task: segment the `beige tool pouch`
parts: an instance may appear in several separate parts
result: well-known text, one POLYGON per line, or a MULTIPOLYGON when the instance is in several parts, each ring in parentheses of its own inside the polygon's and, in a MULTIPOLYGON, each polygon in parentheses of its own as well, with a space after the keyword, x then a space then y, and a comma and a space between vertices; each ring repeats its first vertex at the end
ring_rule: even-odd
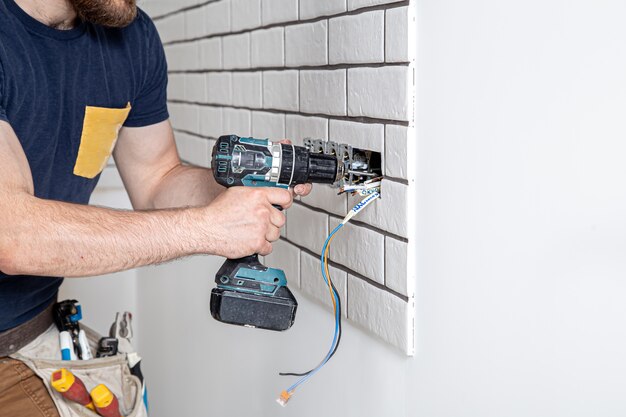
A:
MULTIPOLYGON (((57 407, 61 417, 100 417, 96 413, 77 403, 67 400, 51 387, 50 382, 52 373, 61 368, 66 368, 83 381, 89 391, 100 384, 105 384, 118 398, 122 415, 126 417, 148 417, 147 411, 143 401, 141 381, 135 376, 130 374, 126 352, 121 352, 115 356, 85 360, 65 361, 60 359, 59 331, 53 324, 49 329, 29 344, 10 357, 22 361, 34 371, 43 381, 57 407)), ((96 351, 97 342, 101 338, 98 334, 85 326, 81 325, 87 336, 92 352, 96 351)))

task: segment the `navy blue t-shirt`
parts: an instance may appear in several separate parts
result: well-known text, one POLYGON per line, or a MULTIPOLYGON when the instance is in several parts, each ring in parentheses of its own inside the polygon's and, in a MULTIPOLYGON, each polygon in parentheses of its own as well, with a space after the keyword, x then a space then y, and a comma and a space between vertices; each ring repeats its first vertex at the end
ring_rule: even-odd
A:
MULTIPOLYGON (((40 23, 22 10, 13 0, 0 0, 0 119, 8 122, 17 134, 29 162, 34 182, 35 195, 40 198, 83 204, 87 204, 115 142, 120 126, 141 127, 161 122, 168 118, 166 103, 167 69, 163 48, 155 27, 147 15, 141 11, 131 25, 122 29, 110 29, 83 22, 69 30, 57 30, 40 23)), ((37 315, 56 297, 62 278, 52 277, 8 276, 0 272, 0 331, 14 327, 37 315)))

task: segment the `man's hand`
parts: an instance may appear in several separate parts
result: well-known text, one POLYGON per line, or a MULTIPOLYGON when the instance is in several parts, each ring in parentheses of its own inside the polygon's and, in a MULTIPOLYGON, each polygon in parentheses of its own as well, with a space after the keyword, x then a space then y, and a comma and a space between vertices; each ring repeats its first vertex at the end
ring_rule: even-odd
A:
POLYGON ((272 243, 280 238, 280 229, 285 223, 285 215, 272 205, 278 205, 286 209, 292 205, 292 194, 286 190, 278 188, 259 188, 233 187, 222 193, 206 208, 207 216, 206 232, 207 240, 211 245, 209 252, 233 259, 257 253, 266 255, 272 252, 272 243))

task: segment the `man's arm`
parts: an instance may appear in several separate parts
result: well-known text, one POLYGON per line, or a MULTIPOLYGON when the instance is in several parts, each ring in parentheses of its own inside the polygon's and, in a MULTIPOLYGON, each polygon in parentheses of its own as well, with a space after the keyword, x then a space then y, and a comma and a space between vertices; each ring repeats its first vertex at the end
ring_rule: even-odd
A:
MULTIPOLYGON (((207 205, 226 189, 215 182, 211 169, 182 165, 177 152, 173 133, 169 120, 151 126, 136 128, 125 127, 121 131, 114 153, 114 157, 134 208, 139 209, 165 208, 207 205)), ((311 184, 300 184, 293 190, 296 195, 308 195, 311 190, 311 184)))
POLYGON ((291 196, 286 190, 236 188, 223 193, 208 206, 189 208, 131 212, 45 200, 35 197, 31 172, 22 148, 13 130, 8 123, 0 121, 0 251, 0 271, 16 275, 66 276, 70 277, 102 274, 164 261, 191 254, 206 253, 236 257, 258 252, 263 254, 271 251, 271 242, 278 239, 285 216, 273 208, 271 204, 280 204, 287 207, 291 204, 291 196))
POLYGON ((173 133, 169 120, 146 127, 133 128, 125 127, 120 132, 120 136, 114 151, 114 157, 125 186, 135 209, 144 209, 167 208, 189 206, 199 206, 208 204, 224 190, 214 179, 210 169, 182 165, 177 152, 173 133))

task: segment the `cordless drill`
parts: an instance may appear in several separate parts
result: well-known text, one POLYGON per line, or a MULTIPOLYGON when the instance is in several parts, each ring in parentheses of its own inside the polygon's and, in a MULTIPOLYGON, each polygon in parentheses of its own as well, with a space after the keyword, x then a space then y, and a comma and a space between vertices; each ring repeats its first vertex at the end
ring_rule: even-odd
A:
MULTIPOLYGON (((271 142, 266 139, 245 138, 232 135, 227 135, 219 138, 213 149, 212 156, 212 168, 216 181, 223 186, 281 187, 285 189, 298 184, 311 183, 333 184, 343 176, 344 166, 336 156, 320 153, 311 153, 306 147, 271 142)), ((227 259, 217 273, 215 279, 217 287, 212 290, 210 305, 211 313, 214 318, 225 323, 281 331, 290 328, 294 321, 298 302, 287 287, 287 280, 283 271, 275 268, 269 268, 261 264, 257 254, 238 259, 227 259)))

